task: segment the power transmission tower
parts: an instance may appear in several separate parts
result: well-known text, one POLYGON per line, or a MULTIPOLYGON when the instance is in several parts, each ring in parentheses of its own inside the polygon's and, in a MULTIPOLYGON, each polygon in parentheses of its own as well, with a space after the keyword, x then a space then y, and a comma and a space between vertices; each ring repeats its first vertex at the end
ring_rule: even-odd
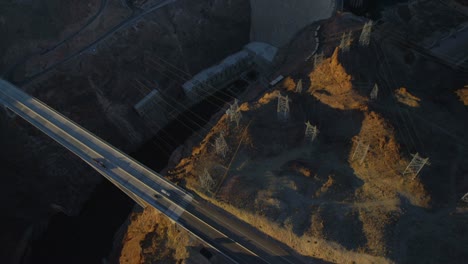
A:
POLYGON ((287 95, 286 96, 282 96, 280 93, 278 96, 277 115, 278 119, 284 121, 288 119, 289 117, 289 111, 290 111, 289 107, 289 103, 290 101, 287 95))
POLYGON ((236 98, 235 97, 234 102, 231 106, 230 104, 230 108, 234 111, 238 111, 239 109, 238 103, 238 99, 236 98))
POLYGON ((370 42, 371 34, 373 23, 372 19, 368 22, 366 22, 362 30, 359 40, 359 44, 362 46, 369 46, 370 42))
POLYGON ((231 122, 235 122, 236 123, 236 127, 238 127, 240 122, 241 117, 242 119, 242 114, 239 110, 235 112, 234 112, 231 118, 231 122))
POLYGON ((314 68, 315 68, 322 63, 324 59, 324 54, 322 53, 318 53, 320 54, 315 54, 314 57, 314 68))
POLYGON ((228 146, 224 138, 224 136, 222 132, 219 137, 215 139, 215 149, 217 154, 222 156, 223 158, 225 157, 228 150, 228 146))
POLYGON ((422 158, 417 152, 416 154, 412 154, 413 158, 403 173, 403 175, 409 174, 413 175, 413 178, 414 180, 425 165, 430 165, 429 160, 429 158, 422 158))
POLYGON ((303 79, 299 80, 296 86, 295 92, 298 93, 302 93, 302 87, 303 89, 302 80, 303 79))
POLYGON ((463 201, 467 203, 468 203, 468 193, 467 193, 460 199, 463 201))
POLYGON ((358 160, 359 164, 361 164, 363 163, 368 152, 370 147, 370 143, 366 143, 362 140, 360 138, 357 142, 357 145, 351 158, 352 161, 357 160, 358 160))
POLYGON ((203 174, 199 176, 199 180, 200 186, 204 189, 208 191, 211 191, 215 185, 215 183, 208 171, 209 170, 205 169, 204 170, 203 174))
POLYGON ((312 143, 316 138, 319 133, 319 131, 316 126, 312 126, 308 120, 305 124, 306 125, 305 136, 305 141, 308 142, 312 143))
POLYGON ((236 111, 231 108, 230 108, 226 110, 226 114, 228 115, 230 122, 235 122, 237 127, 239 126, 240 119, 242 118, 242 115, 240 111, 238 110, 236 111))
POLYGON ((378 95, 378 92, 379 88, 377 84, 375 84, 370 94, 370 99, 372 100, 376 100, 378 95))
POLYGON ((238 101, 236 98, 234 102, 231 106, 230 104, 230 108, 226 110, 226 114, 227 114, 230 120, 230 122, 236 122, 236 125, 238 128, 240 120, 242 116, 238 105, 238 101))
POLYGON ((345 52, 349 51, 350 47, 352 43, 352 38, 351 32, 347 32, 349 33, 343 33, 339 47, 343 52, 345 52))

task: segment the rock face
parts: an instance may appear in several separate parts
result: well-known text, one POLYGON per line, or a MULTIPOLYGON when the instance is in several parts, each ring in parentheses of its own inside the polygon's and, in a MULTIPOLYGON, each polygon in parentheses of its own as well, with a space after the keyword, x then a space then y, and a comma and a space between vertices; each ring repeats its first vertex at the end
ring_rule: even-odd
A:
MULTIPOLYGON (((314 66, 312 61, 297 60, 298 64, 283 83, 268 91, 258 100, 244 102, 241 106, 242 118, 239 127, 230 126, 226 115, 220 115, 201 143, 184 147, 174 158, 182 157, 181 161, 170 170, 173 178, 185 183, 185 187, 223 208, 303 255, 322 259, 328 263, 401 263, 412 262, 457 263, 468 257, 466 234, 467 206, 458 199, 467 192, 467 153, 461 150, 466 138, 463 132, 466 128, 466 108, 459 100, 465 94, 463 90, 457 90, 458 99, 452 92, 467 82, 467 75, 454 82, 454 77, 460 74, 422 58, 415 59, 414 66, 405 65, 403 52, 385 40, 378 43, 388 62, 383 64, 373 49, 360 49, 354 43, 351 54, 337 50, 339 38, 323 38, 353 28, 346 16, 338 16, 322 24, 321 38, 326 59, 319 65, 314 66), (415 176, 404 172, 415 150, 424 151, 433 163, 415 176), (278 120, 276 114, 278 94, 288 95, 291 100, 289 121, 278 120), (304 119, 318 125, 320 132, 317 139, 308 146, 304 141, 304 119), (212 147, 221 131, 230 150, 225 157, 216 154, 212 147), (216 195, 210 194, 199 177, 207 169, 218 186, 216 195), (369 93, 375 83, 379 84, 382 92, 377 101, 379 106, 368 100, 369 93), (309 93, 297 93, 294 88, 298 80, 302 80, 309 93), (397 72, 399 69, 406 74, 393 74, 391 85, 383 73, 397 72), (420 102, 420 108, 402 102, 402 99, 420 102), (423 78, 441 71, 443 78, 423 78), (408 87, 395 92, 401 97, 390 95, 399 87, 408 87), (357 149, 368 144, 364 152, 357 149), (432 67, 422 67, 430 62, 432 67)), ((378 29, 373 34, 386 33, 378 29)))
POLYGON ((288 1, 276 0, 250 0, 251 8, 251 22, 252 20, 250 35, 251 41, 256 41, 265 42, 277 47, 280 47, 288 43, 297 32, 306 26, 316 21, 329 18, 335 10, 335 0, 316 0, 312 1, 304 0, 292 0, 288 1))
MULTIPOLYGON (((242 48, 249 40, 249 1, 227 1, 209 0, 197 1, 179 0, 140 19, 134 26, 115 33, 113 37, 98 45, 96 53, 84 53, 43 76, 40 80, 23 87, 26 91, 112 144, 128 152, 134 150, 153 134, 134 111, 132 107, 147 91, 135 86, 135 79, 146 78, 168 89, 174 89, 183 83, 182 79, 222 59, 226 56, 242 48)), ((11 254, 22 239, 24 231, 40 222, 46 222, 50 215, 50 204, 56 204, 72 215, 78 214, 83 204, 102 177, 65 149, 19 118, 10 119, 3 111, 0 115, 0 145, 3 150, 1 154, 2 178, 0 196, 3 224, 9 229, 0 239, 3 246, 0 256, 3 264, 13 262, 11 254)), ((54 32, 43 39, 37 36, 30 36, 28 50, 46 43, 52 45, 60 41, 63 34, 54 32)), ((79 10, 86 10, 80 20, 63 20, 66 29, 68 23, 84 24, 88 18, 87 13, 94 14, 100 1, 81 1, 84 6, 79 10)), ((107 15, 115 9, 122 10, 121 1, 110 1, 95 28, 113 26, 106 22, 107 15)), ((14 62, 22 57, 17 53, 1 54, 0 61, 14 62)), ((24 45, 24 38, 11 38, 4 48, 11 51, 17 43, 24 45)), ((94 35, 82 34, 78 43, 90 43, 95 40, 94 35)), ((76 9, 79 2, 74 0, 70 6, 61 3, 61 13, 65 9, 76 9)), ((15 74, 17 78, 27 66, 27 62, 15 74)), ((74 52, 77 48, 72 45, 66 47, 68 52, 74 52)), ((10 8, 9 12, 21 12, 10 8)))

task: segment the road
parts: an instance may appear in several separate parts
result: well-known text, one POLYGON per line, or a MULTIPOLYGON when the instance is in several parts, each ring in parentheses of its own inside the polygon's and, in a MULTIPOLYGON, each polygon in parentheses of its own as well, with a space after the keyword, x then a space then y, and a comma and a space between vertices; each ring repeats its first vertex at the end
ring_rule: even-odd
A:
POLYGON ((95 49, 98 44, 103 41, 110 37, 111 35, 120 30, 128 27, 140 19, 144 16, 152 12, 176 1, 177 0, 164 0, 157 4, 156 4, 145 10, 141 10, 134 13, 132 16, 118 24, 112 28, 103 35, 84 47, 69 55, 60 61, 55 63, 41 71, 36 73, 17 83, 19 86, 23 86, 54 69, 58 66, 90 50, 95 49))
POLYGON ((234 263, 303 263, 302 259, 297 258, 283 245, 218 207, 200 199, 196 200, 191 194, 167 180, 101 139, 79 126, 38 100, 28 95, 7 82, 0 79, 0 103, 24 119, 75 154, 123 191, 143 207, 149 205, 155 208, 215 249, 234 263), (96 160, 103 164, 99 164, 96 160))

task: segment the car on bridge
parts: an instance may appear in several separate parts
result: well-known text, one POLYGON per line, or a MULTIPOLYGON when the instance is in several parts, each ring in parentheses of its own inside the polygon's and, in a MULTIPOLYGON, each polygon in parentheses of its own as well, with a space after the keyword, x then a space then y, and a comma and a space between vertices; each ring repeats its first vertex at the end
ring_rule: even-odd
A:
POLYGON ((161 189, 161 193, 162 193, 167 196, 170 197, 170 193, 164 189, 161 189))
POLYGON ((105 169, 107 169, 107 168, 104 162, 100 160, 96 159, 93 158, 93 160, 96 164, 105 169))

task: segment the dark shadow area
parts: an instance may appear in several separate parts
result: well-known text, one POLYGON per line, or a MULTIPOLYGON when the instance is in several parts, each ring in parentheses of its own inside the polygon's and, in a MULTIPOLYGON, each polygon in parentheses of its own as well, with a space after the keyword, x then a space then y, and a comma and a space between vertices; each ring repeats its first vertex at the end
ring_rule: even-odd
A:
MULTIPOLYGON (((127 218, 135 203, 128 196, 108 181, 104 179, 95 190, 78 216, 67 216, 61 213, 53 216, 48 228, 42 236, 33 242, 31 259, 35 263, 71 263, 91 263, 101 264, 103 259, 108 256, 113 244, 115 232, 127 218)), ((234 95, 226 90, 222 90, 209 97, 185 112, 156 135, 151 141, 146 143, 138 150, 130 155, 150 168, 156 171, 160 171, 166 166, 171 152, 193 134, 193 131, 199 129, 199 125, 204 125, 197 116, 201 116, 205 120, 209 120, 212 114, 219 110, 234 95), (165 142, 173 142, 169 147, 165 142)), ((111 162, 105 159, 97 159, 94 165, 110 170, 115 167, 111 162), (97 163, 102 161, 103 165, 97 163)), ((242 87, 237 92, 242 92, 247 87, 242 87)))
MULTIPOLYGON (((236 95, 226 88, 215 93, 199 103, 195 105, 190 109, 185 111, 178 116, 177 119, 173 120, 165 127, 158 131, 156 135, 148 142, 143 145, 140 149, 131 155, 140 162, 152 169, 159 171, 166 166, 168 157, 164 159, 157 158, 165 148, 171 152, 177 147, 185 142, 185 140, 193 134, 199 135, 199 140, 202 140, 201 136, 205 131, 201 128, 210 120, 212 115, 220 109, 236 95)), ((247 86, 242 86, 241 89, 236 90, 236 92, 240 93, 244 91, 247 86)))
POLYGON ((43 235, 32 243, 32 252, 31 257, 32 263, 48 263, 53 264, 57 263, 83 264, 81 263, 97 264, 101 264, 103 258, 106 258, 112 247, 114 235, 117 230, 125 220, 133 207, 134 203, 130 198, 107 180, 103 180, 97 187, 87 202, 78 216, 67 216, 62 213, 59 213, 52 217, 47 229, 43 235))
POLYGON ((380 13, 384 7, 391 5, 395 5, 394 4, 407 2, 407 0, 385 0, 377 1, 373 0, 351 1, 344 1, 343 7, 344 11, 348 11, 353 13, 359 16, 366 16, 372 18, 374 21, 382 17, 380 13))

